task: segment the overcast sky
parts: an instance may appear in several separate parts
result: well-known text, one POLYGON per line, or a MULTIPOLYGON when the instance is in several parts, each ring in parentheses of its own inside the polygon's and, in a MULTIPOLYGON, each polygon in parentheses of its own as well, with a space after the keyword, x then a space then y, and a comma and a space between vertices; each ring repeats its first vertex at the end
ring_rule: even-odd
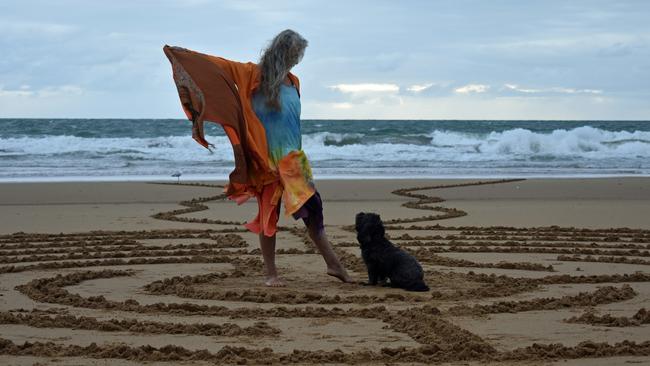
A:
POLYGON ((240 61, 256 61, 267 42, 281 30, 291 27, 310 41, 303 62, 293 70, 301 78, 303 118, 342 119, 650 119, 650 1, 458 1, 295 1, 123 0, 33 1, 0 0, 0 117, 157 118, 184 118, 171 77, 171 68, 161 49, 164 44, 176 45, 240 61))

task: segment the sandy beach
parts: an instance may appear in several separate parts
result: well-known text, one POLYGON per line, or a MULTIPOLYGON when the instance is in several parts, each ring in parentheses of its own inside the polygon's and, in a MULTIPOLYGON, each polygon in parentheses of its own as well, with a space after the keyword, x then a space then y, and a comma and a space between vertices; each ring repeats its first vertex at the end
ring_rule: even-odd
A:
POLYGON ((464 179, 422 180, 321 180, 316 183, 324 201, 326 230, 334 247, 356 280, 365 280, 365 270, 351 225, 357 211, 378 212, 387 226, 387 234, 392 242, 414 254, 425 270, 430 293, 411 293, 396 289, 340 283, 325 274, 325 265, 306 236, 301 222, 282 217, 278 237, 278 263, 289 287, 276 290, 264 287, 257 237, 240 226, 256 214, 254 200, 239 206, 222 198, 222 182, 144 183, 0 183, 0 365, 53 364, 57 365, 286 364, 395 364, 404 363, 561 365, 609 365, 650 363, 650 232, 650 178, 519 179, 513 180, 464 179))

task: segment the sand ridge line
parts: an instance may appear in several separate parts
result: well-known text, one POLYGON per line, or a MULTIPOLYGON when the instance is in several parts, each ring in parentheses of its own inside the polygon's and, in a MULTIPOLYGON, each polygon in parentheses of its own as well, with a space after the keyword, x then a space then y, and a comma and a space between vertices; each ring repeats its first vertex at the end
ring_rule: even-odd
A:
POLYGON ((26 250, 27 249, 34 249, 79 248, 105 246, 123 246, 136 245, 139 243, 135 240, 129 239, 101 239, 97 240, 82 240, 76 241, 54 242, 42 242, 45 244, 34 244, 30 242, 10 242, 18 244, 4 244, 0 245, 0 249, 4 251, 8 251, 20 249, 26 250))
POLYGON ((125 345, 98 345, 94 343, 88 346, 62 345, 51 342, 26 342, 19 346, 9 340, 0 338, 0 354, 11 355, 25 355, 55 357, 87 357, 101 359, 111 358, 144 361, 190 361, 203 360, 217 363, 244 364, 251 362, 269 364, 299 364, 303 363, 320 364, 340 363, 355 364, 374 362, 408 362, 435 363, 449 361, 477 360, 484 361, 498 361, 570 359, 621 356, 650 356, 650 341, 640 343, 625 341, 613 344, 585 341, 572 348, 558 344, 538 344, 502 353, 486 353, 480 344, 473 349, 456 349, 446 350, 436 345, 428 345, 414 349, 396 348, 382 348, 379 352, 367 351, 356 351, 348 354, 340 350, 328 351, 307 351, 295 350, 289 354, 276 353, 271 348, 253 349, 242 347, 224 346, 220 351, 213 353, 206 350, 191 351, 181 347, 170 345, 158 348, 149 346, 133 347, 125 345))
MULTIPOLYGON (((190 285, 176 283, 170 288, 148 285, 147 289, 150 294, 165 295, 174 295, 181 298, 259 303, 290 304, 361 304, 366 305, 379 303, 400 302, 408 301, 412 303, 423 302, 427 300, 425 297, 398 293, 389 293, 382 295, 323 295, 319 293, 308 291, 303 292, 293 289, 288 291, 268 289, 220 290, 210 290, 194 288, 190 285)), ((214 275, 206 285, 217 285, 214 280, 222 277, 214 275)))
MULTIPOLYGON (((249 276, 260 271, 261 263, 256 266, 249 264, 244 267, 239 267, 229 274, 221 272, 192 276, 179 276, 156 281, 144 286, 144 289, 153 294, 175 295, 180 297, 229 301, 245 301, 261 303, 273 303, 304 304, 309 303, 328 304, 357 303, 364 304, 380 302, 409 301, 415 303, 426 301, 426 297, 413 295, 408 293, 393 293, 380 296, 373 295, 349 296, 339 295, 327 296, 307 291, 302 293, 293 289, 279 292, 275 289, 247 289, 243 290, 221 289, 220 281, 228 278, 249 276), (196 284, 205 285, 210 285, 210 289, 200 288, 195 288, 196 284)), ((441 292, 439 285, 431 294, 431 299, 444 300, 476 299, 490 297, 502 297, 533 290, 541 285, 556 284, 636 282, 643 282, 650 281, 650 276, 639 273, 629 275, 571 276, 567 275, 549 276, 537 279, 521 278, 516 278, 505 276, 476 275, 472 272, 467 274, 457 273, 443 273, 435 271, 426 273, 426 280, 432 283, 442 282, 453 283, 477 283, 475 288, 463 290, 454 290, 448 286, 448 292, 441 292)))
POLYGON ((49 242, 55 242, 80 241, 88 239, 95 239, 99 240, 110 239, 161 239, 200 238, 209 239, 216 234, 238 232, 238 231, 215 229, 208 228, 202 229, 196 229, 187 228, 183 229, 158 229, 133 231, 95 230, 86 232, 70 233, 33 233, 17 232, 12 234, 0 235, 0 243, 49 242))
POLYGON ((462 305, 451 307, 448 311, 450 314, 458 316, 467 315, 481 315, 501 313, 513 313, 536 310, 552 310, 580 306, 592 306, 628 300, 637 295, 630 285, 625 284, 619 288, 611 286, 600 287, 596 291, 590 292, 582 292, 576 295, 568 295, 558 298, 538 298, 530 300, 512 301, 502 301, 487 305, 476 304, 472 306, 462 305))
POLYGON ((173 250, 150 250, 145 249, 123 252, 106 252, 84 253, 69 253, 61 255, 34 255, 23 257, 0 257, 0 263, 44 262, 50 262, 68 260, 93 259, 111 259, 134 258, 145 258, 154 257, 158 258, 171 257, 204 256, 244 255, 249 254, 249 250, 241 249, 228 250, 224 249, 197 249, 183 250, 179 249, 173 250))
POLYGON ((616 249, 608 250, 595 249, 577 248, 547 248, 539 247, 535 248, 519 247, 491 247, 483 246, 479 247, 471 246, 455 246, 445 251, 456 252, 466 252, 473 253, 480 252, 503 253, 530 253, 553 254, 575 254, 598 255, 621 256, 631 256, 650 257, 650 251, 639 251, 635 249, 629 250, 616 249))
POLYGON ((516 278, 503 275, 488 274, 480 273, 478 274, 471 271, 464 275, 473 280, 480 282, 490 282, 499 279, 509 280, 515 283, 519 282, 543 285, 558 284, 586 284, 609 283, 642 282, 650 282, 650 273, 636 272, 631 274, 591 275, 582 275, 576 276, 565 274, 551 275, 539 278, 516 278))
MULTIPOLYGON (((458 273, 449 273, 427 270, 425 280, 436 289, 427 294, 418 295, 402 291, 380 295, 341 295, 327 296, 307 290, 303 291, 294 289, 281 290, 273 289, 222 289, 221 281, 225 279, 247 275, 235 270, 234 275, 219 273, 203 275, 176 277, 155 281, 144 288, 154 294, 174 295, 187 298, 250 302, 265 303, 306 304, 310 303, 323 304, 335 304, 356 303, 361 304, 402 302, 413 305, 432 300, 455 300, 476 299, 488 297, 502 297, 533 290, 539 287, 542 282, 503 276, 495 277, 458 273), (454 284, 460 283, 471 284, 474 288, 459 290, 454 284)), ((341 258, 348 256, 357 257, 347 253, 341 258)), ((346 265, 351 268, 349 261, 346 265)), ((642 280, 649 280, 644 276, 642 280)))
MULTIPOLYGON (((487 246, 506 247, 539 248, 573 248, 580 249, 584 248, 589 249, 627 249, 631 250, 650 249, 650 245, 642 244, 622 244, 618 245, 610 244, 601 244, 593 243, 585 244, 569 242, 529 242, 529 239, 522 239, 518 241, 511 240, 507 241, 489 241, 487 240, 463 241, 449 237, 436 240, 427 240, 411 238, 410 239, 392 238, 388 238, 401 246, 434 247, 483 247, 487 246), (450 240, 446 242, 443 240, 450 240)), ((340 242, 335 245, 341 247, 357 247, 360 245, 356 242, 340 242)), ((634 252, 630 251, 631 256, 634 252)))
POLYGON ((604 256, 594 257, 590 255, 584 256, 573 255, 573 256, 560 255, 556 259, 562 261, 585 262, 614 263, 634 264, 641 265, 650 265, 650 260, 646 260, 637 258, 631 258, 615 256, 604 256))
MULTIPOLYGON (((425 306, 424 308, 409 310, 392 314, 385 311, 369 311, 365 315, 375 317, 379 314, 397 330, 408 332, 417 340, 424 343, 432 343, 416 349, 382 349, 379 355, 371 355, 366 352, 361 352, 365 356, 360 360, 353 356, 358 353, 343 353, 339 351, 327 352, 320 352, 316 355, 306 351, 296 351, 302 355, 301 361, 317 362, 365 362, 370 360, 427 362, 432 360, 507 359, 515 355, 520 356, 524 351, 520 350, 514 353, 495 354, 493 348, 474 335, 450 323, 439 318, 437 309, 425 306), (429 318, 430 326, 438 330, 433 332, 422 326, 423 314, 433 314, 429 318), (444 344, 440 338, 447 340, 444 344)), ((104 277, 112 273, 108 271, 101 273, 86 272, 86 276, 75 274, 54 277, 59 282, 58 286, 69 285, 73 282, 78 282, 89 275, 93 278, 104 277)), ((645 348, 629 342, 626 348, 616 354, 627 354, 626 352, 633 354, 643 354, 645 348)), ((561 346, 564 352, 576 352, 575 348, 561 346)), ((98 304, 107 301, 101 297, 91 299, 98 304)), ((612 348, 606 344, 599 344, 597 348, 602 350, 612 348)), ((536 345, 544 349, 558 347, 558 345, 536 345)), ((136 301, 128 300, 129 306, 138 306, 136 301)), ((586 351, 581 349, 586 345, 579 345, 580 355, 584 355, 586 351)), ((288 362, 294 359, 281 358, 281 362, 288 362)), ((250 361, 255 361, 249 355, 243 359, 250 361)), ((138 356, 138 360, 149 360, 150 358, 138 356)), ((13 351, 1 350, 0 352, 12 354, 13 351)), ((113 274, 128 274, 129 272, 114 272, 113 274)), ((590 355, 602 355, 602 352, 590 353, 590 355)), ((110 357, 104 352, 101 358, 110 357)), ((181 360, 173 355, 172 360, 181 360)), ((61 294, 57 294, 56 298, 61 299, 61 294)), ((193 353, 191 359, 197 359, 193 353)), ((27 342, 22 349, 26 349, 27 342)), ((124 355, 125 351, 119 354, 124 355)), ((527 358, 531 358, 529 353, 527 358)))
MULTIPOLYGON (((637 258, 628 258, 624 256, 637 256, 646 257, 650 256, 650 252, 633 249, 626 250, 620 249, 607 250, 584 248, 559 247, 553 248, 519 245, 502 246, 501 243, 479 243, 468 246, 464 243, 453 242, 445 243, 415 241, 398 243, 405 249, 409 247, 417 247, 417 250, 410 250, 418 259, 426 263, 456 267, 498 268, 507 269, 517 269, 547 271, 554 271, 552 266, 544 266, 540 264, 527 262, 477 263, 461 259, 454 259, 436 255, 436 253, 517 253, 546 254, 562 254, 556 258, 560 261, 619 263, 649 265, 650 261, 637 258), (608 256, 592 257, 593 254, 610 255, 608 256), (577 254, 586 254, 586 257, 582 257, 577 254), (572 254, 574 256, 568 256, 564 254, 572 254)), ((355 247, 359 245, 352 242, 344 242, 334 245, 338 247, 355 247)))
POLYGON ((438 255, 429 251, 420 249, 415 251, 407 250, 417 258, 420 262, 429 264, 440 265, 450 267, 461 267, 484 268, 515 269, 520 270, 537 271, 556 272, 552 265, 545 266, 541 264, 528 262, 512 262, 502 261, 495 263, 480 263, 462 259, 457 259, 438 255))
MULTIPOLYGON (((46 242, 46 244, 31 244, 23 242, 16 244, 5 244, 0 246, 2 253, 9 253, 4 251, 23 249, 37 249, 48 250, 59 249, 76 248, 84 250, 87 248, 100 247, 132 246, 145 245, 138 240, 146 239, 141 237, 136 239, 101 239, 101 235, 98 240, 93 237, 88 237, 92 239, 72 241, 46 242)), ((183 235, 180 237, 169 238, 169 237, 158 238, 156 234, 152 233, 151 237, 147 237, 146 240, 193 239, 203 239, 212 240, 212 242, 204 242, 198 244, 211 244, 216 247, 232 248, 235 247, 243 247, 247 242, 238 234, 230 233, 219 235, 205 234, 207 235, 183 235)), ((168 248, 171 244, 161 246, 157 246, 162 249, 168 248)), ((152 245, 147 247, 155 248, 156 246, 152 245)))
MULTIPOLYGON (((223 316, 235 319, 296 318, 317 318, 338 319, 355 318, 376 319, 387 323, 386 328, 408 335, 422 346, 416 347, 374 348, 351 352, 335 351, 309 351, 297 350, 292 353, 280 353, 267 349, 249 349, 241 347, 226 347, 217 352, 193 351, 173 346, 159 348, 118 345, 66 346, 55 343, 42 343, 17 345, 8 340, 0 340, 0 353, 6 354, 57 353, 56 357, 87 351, 92 357, 101 358, 117 357, 145 361, 166 360, 170 361, 204 359, 216 362, 289 363, 437 362, 467 360, 528 360, 562 358, 605 357, 620 355, 644 355, 650 353, 650 342, 638 343, 626 341, 615 344, 584 342, 573 348, 558 344, 538 344, 508 352, 497 352, 488 341, 452 323, 448 311, 442 313, 432 305, 445 301, 499 297, 535 290, 544 284, 564 283, 649 282, 650 274, 576 276, 554 275, 534 279, 470 273, 426 271, 426 278, 433 291, 422 301, 409 298, 407 293, 395 301, 410 307, 391 311, 383 305, 346 309, 308 305, 317 302, 316 298, 301 300, 308 306, 300 307, 277 306, 263 309, 255 308, 253 304, 265 302, 263 290, 240 290, 241 286, 231 293, 239 302, 244 296, 252 302, 250 306, 236 308, 214 305, 183 303, 159 303, 144 305, 135 300, 113 301, 100 296, 85 297, 71 293, 64 288, 87 280, 132 275, 136 272, 113 270, 113 273, 98 271, 75 272, 58 277, 41 278, 15 288, 35 301, 85 308, 156 314, 223 316)), ((648 249, 623 247, 634 240, 644 244, 650 232, 627 228, 592 230, 552 227, 537 228, 479 227, 449 227, 432 225, 419 227, 434 227, 431 231, 460 231, 456 239, 448 236, 444 239, 452 243, 421 247, 421 255, 433 262, 447 261, 448 265, 468 264, 462 260, 448 260, 436 251, 440 246, 442 250, 452 249, 459 240, 466 241, 471 232, 499 247, 498 241, 508 237, 515 243, 527 244, 532 238, 557 243, 577 242, 573 248, 606 249, 601 247, 583 247, 588 242, 593 240, 622 245, 611 249, 648 249)), ((224 291, 221 281, 242 278, 248 284, 254 273, 261 272, 259 257, 254 258, 229 255, 222 258, 224 263, 234 264, 236 270, 196 276, 179 276, 152 282, 145 289, 168 291, 164 286, 175 287, 174 292, 199 290, 197 295, 207 292, 200 285, 224 291), (250 261, 237 264, 237 259, 250 261)), ((299 255, 317 253, 304 229, 280 227, 280 231, 286 231, 303 241, 304 250, 294 248, 282 250, 277 253, 299 255)), ((629 294, 626 289, 609 286, 602 292, 585 293, 596 303, 600 301, 623 301, 629 294)), ((359 256, 337 245, 335 249, 347 267, 357 272, 365 273, 365 266, 359 256)), ((169 232, 169 237, 196 238, 217 233, 247 231, 243 229, 195 230, 169 232)), ((110 238, 143 239, 166 235, 161 232, 113 232, 110 238)), ((93 237, 91 235, 31 236, 36 240, 45 241, 93 237)), ((0 243, 30 243, 25 239, 29 234, 19 233, 11 237, 0 239, 0 243)), ((435 210, 431 203, 440 202, 433 198, 428 202, 422 197, 412 197, 423 201, 410 208, 435 210)), ((554 307, 554 301, 535 297, 527 307, 544 306, 554 307)), ((540 268, 538 263, 513 262, 525 270, 540 268)), ((419 219, 439 218, 458 212, 443 207, 443 215, 423 217, 419 219)), ((286 293, 299 299, 301 289, 287 288, 286 293)), ((188 208, 204 210, 209 206, 201 205, 200 198, 188 208)), ((283 303, 287 297, 281 294, 267 303, 283 303)), ((591 306, 569 300, 564 307, 591 306)), ((514 311, 526 308, 526 304, 520 303, 509 307, 514 311)), ((190 258, 190 263, 201 263, 209 258, 190 258)), ((537 248, 525 245, 510 245, 514 247, 537 248)), ((467 243, 467 247, 485 248, 467 243)), ((361 299, 355 299, 353 303, 363 303, 361 299)), ((557 298, 561 304, 568 299, 557 298)), ((247 255, 259 253, 254 249, 247 255)), ((85 262, 76 262, 82 268, 85 262)), ((387 225, 389 230, 395 225, 387 225)))
MULTIPOLYGON (((277 230, 283 230, 288 232, 299 238, 304 245, 304 249, 306 254, 313 254, 318 252, 310 237, 306 228, 292 227, 288 227, 280 226, 277 230)), ((334 245, 334 243, 331 244, 334 245)))
POLYGON ((134 319, 121 319, 99 320, 93 317, 81 316, 75 316, 67 314, 53 314, 37 310, 27 311, 0 311, 0 324, 17 324, 40 328, 68 328, 90 330, 96 330, 108 332, 125 332, 155 334, 189 334, 209 336, 226 336, 230 337, 241 336, 252 336, 256 337, 271 336, 279 334, 280 330, 269 325, 265 322, 256 322, 252 326, 242 327, 233 323, 216 324, 212 323, 193 323, 189 324, 148 321, 141 321, 134 319))
POLYGON ((481 253, 485 252, 494 253, 521 253, 544 254, 574 254, 597 255, 622 256, 631 256, 650 257, 650 251, 645 250, 641 251, 634 249, 627 250, 623 249, 614 249, 608 250, 581 248, 559 247, 554 248, 538 247, 512 246, 499 246, 499 244, 489 245, 473 245, 465 246, 452 242, 446 244, 436 245, 425 245, 421 242, 413 241, 399 244, 406 247, 410 246, 423 247, 419 250, 424 250, 437 253, 450 252, 481 253))
POLYGON ((576 316, 563 320, 568 323, 578 323, 602 326, 611 327, 618 327, 639 326, 643 324, 650 324, 650 313, 645 308, 641 308, 631 317, 624 316, 620 317, 615 317, 610 314, 606 314, 601 316, 596 315, 595 310, 590 310, 579 316, 576 316))
POLYGON ((132 276, 136 273, 131 270, 117 270, 108 269, 99 271, 83 271, 47 278, 41 278, 33 280, 23 285, 15 286, 17 290, 35 301, 93 309, 106 309, 147 313, 161 313, 195 315, 209 315, 236 318, 252 318, 269 317, 290 318, 294 317, 333 318, 349 317, 370 318, 376 318, 387 312, 386 307, 378 306, 355 309, 327 308, 310 306, 303 308, 289 308, 281 306, 273 308, 262 309, 258 308, 230 308, 223 306, 186 303, 159 303, 142 305, 135 300, 129 299, 122 302, 109 300, 101 296, 94 296, 86 298, 69 292, 63 287, 77 285, 85 281, 103 278, 110 278, 124 276, 132 276))
MULTIPOLYGON (((356 316, 382 319, 391 325, 395 330, 413 334, 417 341, 423 343, 435 341, 437 345, 428 345, 422 348, 422 354, 419 349, 413 350, 400 349, 394 350, 387 349, 383 351, 388 357, 412 358, 416 356, 419 361, 424 357, 434 356, 455 359, 473 358, 486 353, 493 353, 494 349, 472 334, 438 317, 440 313, 436 308, 429 306, 395 313, 390 313, 381 307, 343 310, 339 309, 318 309, 309 307, 304 309, 277 309, 292 312, 294 316, 301 312, 306 316, 322 315, 324 311, 329 317, 334 313, 356 316), (421 324, 423 319, 427 319, 427 323, 432 329, 428 329, 421 324), (420 319, 414 323, 413 318, 420 319)), ((115 275, 133 275, 133 272, 104 270, 100 272, 82 272, 46 279, 35 280, 24 286, 19 286, 19 290, 32 298, 41 301, 56 300, 57 303, 78 306, 97 308, 107 308, 123 310, 144 310, 143 308, 157 308, 151 305, 143 306, 132 300, 122 303, 107 300, 101 296, 84 299, 76 295, 72 295, 61 287, 79 283, 87 279, 104 278, 115 275)), ((241 317, 243 309, 238 309, 233 312, 241 317)), ((334 354, 326 354, 330 363, 331 356, 339 354, 336 350, 334 354)), ((251 312, 258 309, 246 308, 247 312, 251 312)), ((196 310, 207 306, 193 306, 196 310)), ((266 309, 265 314, 273 309, 266 309)))
POLYGON ((385 229, 402 230, 453 231, 460 231, 461 233, 483 231, 486 233, 496 233, 504 231, 509 232, 536 233, 565 233, 569 232, 582 233, 607 233, 619 235, 627 234, 634 235, 641 233, 644 235, 650 233, 649 229, 633 229, 625 227, 619 228, 596 229, 569 227, 562 227, 554 225, 550 226, 528 227, 496 226, 487 226, 483 227, 477 226, 445 226, 438 224, 432 224, 428 225, 412 225, 408 226, 398 225, 388 225, 385 229))
POLYGON ((407 234, 403 234, 395 237, 388 235, 388 239, 400 242, 414 243, 409 245, 416 245, 415 243, 420 243, 425 246, 446 245, 473 246, 480 246, 484 245, 501 246, 542 247, 561 247, 619 249, 650 249, 650 244, 637 243, 626 241, 610 241, 604 244, 602 240, 576 240, 572 241, 564 237, 552 239, 546 238, 540 241, 540 237, 523 235, 517 236, 505 236, 501 237, 491 236, 486 236, 476 237, 461 235, 413 236, 407 234), (443 244, 445 242, 454 244, 443 244))
POLYGON ((80 261, 58 262, 45 262, 27 265, 17 266, 4 266, 0 267, 0 274, 5 273, 14 273, 34 270, 37 269, 54 269, 77 268, 103 266, 120 266, 131 265, 154 264, 194 263, 229 263, 230 258, 223 256, 208 257, 202 256, 194 256, 192 257, 164 257, 146 258, 140 257, 126 260, 124 259, 108 259, 80 261))
POLYGON ((439 215, 426 216, 419 218, 404 218, 400 219, 386 220, 385 224, 409 223, 413 222, 437 220, 459 217, 467 215, 465 211, 454 208, 439 206, 431 206, 431 204, 445 202, 444 198, 414 193, 416 191, 451 188, 472 186, 508 183, 523 181, 526 179, 500 179, 502 180, 480 181, 466 183, 437 185, 420 187, 402 188, 390 192, 395 195, 416 199, 415 201, 409 201, 402 204, 402 206, 408 208, 441 212, 443 213, 439 215))
POLYGON ((473 237, 484 237, 488 239, 501 240, 510 237, 514 239, 521 237, 528 237, 548 241, 568 240, 577 241, 632 242, 646 243, 650 242, 650 230, 644 229, 616 228, 602 229, 590 229, 571 227, 548 226, 550 227, 515 228, 516 230, 506 227, 487 227, 482 230, 478 228, 470 229, 459 229, 460 236, 473 237))
POLYGON ((510 276, 469 272, 465 273, 454 273, 434 271, 425 271, 426 280, 435 285, 439 282, 461 284, 475 283, 475 287, 442 291, 438 285, 431 292, 432 299, 450 301, 483 299, 504 297, 535 290, 544 285, 565 284, 585 284, 618 283, 650 282, 650 274, 641 273, 625 274, 580 276, 562 275, 552 275, 540 278, 515 278, 510 276))
MULTIPOLYGON (((525 238, 521 242, 515 241, 461 241, 452 239, 446 242, 442 239, 438 240, 402 239, 397 239, 387 238, 398 245, 412 247, 430 247, 434 248, 439 247, 442 249, 451 249, 448 247, 483 247, 487 246, 504 247, 544 248, 578 248, 617 249, 630 249, 634 250, 643 249, 650 249, 645 245, 629 244, 613 245, 592 243, 592 244, 574 244, 571 242, 528 242, 525 238)), ((350 241, 342 241, 335 244, 338 247, 344 247, 355 248, 359 246, 358 242, 350 241)))
POLYGON ((459 299, 470 298, 501 297, 534 290, 543 285, 574 284, 628 283, 643 282, 650 282, 650 274, 639 272, 631 274, 593 275, 587 275, 573 276, 568 274, 556 275, 551 275, 539 278, 518 278, 502 275, 469 272, 464 274, 460 273, 451 274, 432 271, 431 276, 454 276, 450 280, 479 283, 483 285, 474 289, 457 291, 452 297, 447 296, 438 298, 459 299))
MULTIPOLYGON (((39 249, 8 249, 0 250, 0 257, 19 256, 47 254, 60 254, 82 252, 80 253, 89 252, 113 252, 126 251, 136 249, 136 250, 145 248, 145 246, 139 243, 135 242, 134 243, 115 245, 101 245, 97 246, 93 245, 83 246, 76 246, 54 247, 39 249)), ((158 249, 163 250, 163 247, 158 249)))
MULTIPOLYGON (((398 247, 400 247, 416 257, 417 260, 423 263, 451 267, 493 268, 508 269, 515 269, 535 271, 544 271, 553 272, 555 271, 552 265, 545 266, 541 264, 528 262, 513 262, 501 261, 497 263, 483 263, 475 262, 463 259, 457 259, 438 255, 435 253, 454 252, 454 250, 437 249, 418 249, 414 250, 410 247, 412 243, 399 243, 398 247)), ((352 247, 351 243, 358 247, 358 244, 349 242, 342 245, 339 243, 334 247, 352 247)), ((425 247, 425 245, 414 245, 417 247, 425 247)), ((355 265, 355 269, 360 269, 359 265, 355 265)))
POLYGON ((159 295, 173 295, 183 298, 262 303, 295 304, 368 304, 403 301, 407 301, 415 303, 426 301, 427 297, 406 293, 389 293, 382 295, 325 295, 309 290, 258 288, 243 289, 235 288, 229 288, 223 289, 223 280, 231 278, 239 278, 253 276, 262 271, 263 266, 262 261, 250 259, 230 262, 236 267, 233 271, 212 273, 203 275, 185 276, 177 276, 155 281, 144 286, 143 289, 149 293, 159 295))
MULTIPOLYGON (((506 232, 490 233, 478 231, 474 231, 470 234, 463 230, 457 230, 449 229, 449 231, 458 231, 458 234, 434 235, 419 236, 406 233, 396 236, 386 235, 390 240, 417 240, 421 241, 434 240, 464 240, 476 242, 481 241, 515 242, 536 240, 540 243, 550 243, 565 241, 582 245, 600 245, 595 242, 618 243, 627 243, 635 247, 650 249, 650 244, 642 244, 645 243, 650 243, 650 238, 640 237, 636 234, 628 237, 621 235, 604 234, 600 236, 589 233, 582 233, 578 231, 565 231, 559 235, 541 234, 534 232, 530 234, 524 233, 513 234, 506 232), (592 242, 588 244, 582 244, 579 242, 592 242)), ((485 231, 492 231, 487 229, 485 231)))
POLYGON ((505 276, 477 276, 471 271, 467 274, 455 272, 445 272, 425 270, 425 279, 431 288, 430 295, 433 301, 446 301, 475 300, 487 298, 495 298, 504 297, 531 291, 539 288, 539 284, 521 279, 505 276))
POLYGON ((204 249, 230 249, 247 248, 248 244, 244 241, 239 244, 230 244, 203 242, 202 243, 184 244, 152 245, 146 245, 139 243, 131 245, 109 246, 68 247, 62 248, 37 249, 0 251, 0 258, 8 256, 18 256, 52 254, 81 253, 100 253, 123 252, 138 252, 146 250, 157 251, 164 251, 204 249))
MULTIPOLYGON (((210 208, 202 203, 213 201, 224 200, 228 197, 223 193, 217 195, 205 197, 200 197, 189 200, 179 202, 178 204, 188 208, 161 212, 151 215, 151 217, 156 219, 180 222, 186 222, 212 224, 223 225, 242 225, 246 222, 210 219, 206 218, 199 219, 195 218, 179 217, 180 215, 208 210, 210 208)), ((159 184, 183 186, 195 186, 213 188, 222 188, 225 186, 219 185, 214 185, 199 183, 189 183, 151 182, 148 184, 159 184)))
MULTIPOLYGON (((34 242, 54 242, 87 238, 91 237, 96 238, 103 236, 109 236, 116 239, 123 237, 149 239, 156 239, 189 238, 196 237, 209 238, 210 234, 244 232, 239 229, 214 229, 210 228, 200 229, 187 228, 183 229, 161 229, 132 231, 98 230, 76 233, 32 233, 18 232, 11 234, 0 234, 0 244, 7 242, 13 243, 34 242)), ((392 229, 399 230, 459 231, 464 235, 471 235, 476 232, 490 234, 506 232, 529 233, 550 233, 557 234, 570 232, 577 234, 583 233, 586 235, 595 233, 606 234, 615 234, 621 237, 640 237, 643 243, 650 235, 650 230, 644 229, 619 228, 597 229, 551 226, 521 228, 523 227, 495 226, 482 227, 472 226, 443 226, 439 224, 419 226, 412 225, 407 227, 399 226, 391 226, 392 229)))
MULTIPOLYGON (((615 245, 611 244, 596 244, 598 243, 583 244, 571 242, 531 242, 525 239, 520 242, 514 241, 507 241, 503 242, 497 241, 478 241, 472 242, 453 240, 446 243, 432 241, 428 242, 408 241, 406 245, 413 246, 429 246, 470 247, 474 246, 481 247, 485 246, 506 247, 539 248, 566 248, 587 249, 615 249, 619 250, 624 249, 629 250, 650 249, 648 245, 632 244, 619 244, 615 245)), ((629 253, 634 253, 630 251, 629 253)))
MULTIPOLYGON (((507 183, 521 181, 526 179, 500 179, 502 180, 480 181, 467 183, 449 184, 430 186, 397 189, 390 193, 400 196, 417 199, 416 201, 408 201, 400 205, 407 208, 440 212, 442 214, 435 215, 431 215, 413 218, 407 218, 389 219, 383 221, 386 229, 399 227, 390 224, 408 223, 440 220, 465 216, 468 213, 459 209, 441 206, 432 206, 429 204, 447 201, 440 197, 411 193, 415 191, 451 188, 459 187, 483 185, 507 183)), ((346 225, 341 229, 351 232, 355 231, 354 225, 346 225)))
POLYGON ((500 355, 500 360, 513 360, 521 361, 535 359, 547 360, 566 359, 595 358, 601 358, 627 355, 640 356, 650 355, 650 341, 646 341, 638 343, 626 340, 613 344, 602 342, 585 341, 580 343, 576 346, 570 347, 559 343, 551 344, 542 344, 534 343, 533 345, 506 352, 500 355))

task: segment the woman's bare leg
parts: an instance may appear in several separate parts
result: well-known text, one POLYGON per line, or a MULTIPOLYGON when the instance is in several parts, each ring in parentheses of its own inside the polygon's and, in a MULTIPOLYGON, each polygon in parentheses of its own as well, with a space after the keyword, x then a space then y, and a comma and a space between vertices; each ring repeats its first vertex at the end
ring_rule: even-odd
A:
POLYGON ((264 262, 265 268, 265 274, 266 278, 265 285, 272 287, 283 287, 287 284, 278 276, 277 269, 275 263, 276 234, 270 237, 265 236, 262 232, 259 235, 260 242, 260 246, 264 262))
POLYGON ((335 277, 346 283, 354 282, 351 277, 350 277, 334 252, 332 247, 326 235, 324 230, 319 230, 310 226, 308 228, 310 237, 325 260, 327 267, 327 274, 335 277))

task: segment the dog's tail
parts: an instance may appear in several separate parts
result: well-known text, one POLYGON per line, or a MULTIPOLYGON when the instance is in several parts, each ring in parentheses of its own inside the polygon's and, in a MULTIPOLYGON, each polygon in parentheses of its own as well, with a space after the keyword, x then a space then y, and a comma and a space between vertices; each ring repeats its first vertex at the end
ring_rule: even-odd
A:
POLYGON ((425 292, 430 290, 430 289, 424 282, 420 282, 415 284, 414 284, 409 288, 407 289, 410 291, 425 292))

